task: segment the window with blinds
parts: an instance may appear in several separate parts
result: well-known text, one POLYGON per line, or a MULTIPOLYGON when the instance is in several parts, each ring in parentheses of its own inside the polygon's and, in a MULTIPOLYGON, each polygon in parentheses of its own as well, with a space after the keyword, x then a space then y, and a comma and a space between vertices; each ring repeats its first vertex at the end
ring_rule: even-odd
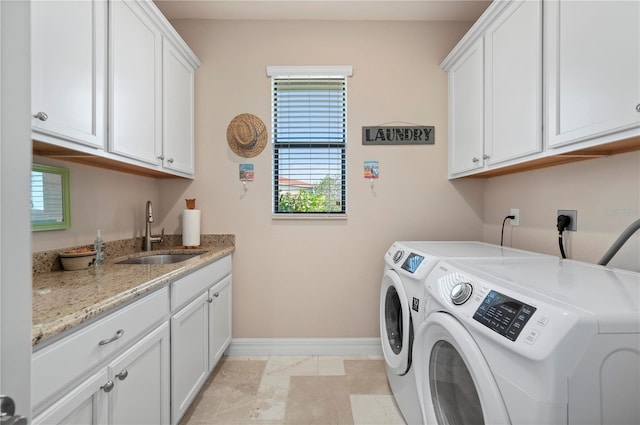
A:
POLYGON ((69 170, 64 168, 39 164, 32 164, 31 179, 31 192, 30 196, 31 206, 31 222, 33 231, 66 229, 70 227, 70 208, 69 185, 69 170))
POLYGON ((272 128, 273 150, 273 214, 290 215, 346 215, 346 136, 347 128, 346 105, 346 75, 330 75, 300 74, 277 75, 273 74, 272 79, 272 128))

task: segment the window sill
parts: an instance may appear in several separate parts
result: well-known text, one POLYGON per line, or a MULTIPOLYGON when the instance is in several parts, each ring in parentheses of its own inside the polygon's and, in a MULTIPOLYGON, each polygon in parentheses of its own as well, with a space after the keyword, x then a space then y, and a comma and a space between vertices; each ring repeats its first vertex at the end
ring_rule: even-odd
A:
POLYGON ((311 213, 307 214, 294 214, 281 213, 277 214, 272 214, 272 220, 325 220, 329 221, 338 220, 347 220, 347 214, 321 214, 323 213, 315 214, 311 213))

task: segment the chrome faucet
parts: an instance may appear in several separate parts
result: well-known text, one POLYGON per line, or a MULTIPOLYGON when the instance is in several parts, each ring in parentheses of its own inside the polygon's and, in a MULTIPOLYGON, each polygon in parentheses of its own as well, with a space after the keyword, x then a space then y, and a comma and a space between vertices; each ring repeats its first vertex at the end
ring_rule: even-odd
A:
POLYGON ((164 227, 162 230, 161 236, 155 236, 155 237, 151 235, 151 224, 154 221, 151 201, 147 201, 146 206, 146 224, 144 240, 144 245, 143 249, 146 251, 152 251, 152 243, 162 243, 164 239, 164 227))

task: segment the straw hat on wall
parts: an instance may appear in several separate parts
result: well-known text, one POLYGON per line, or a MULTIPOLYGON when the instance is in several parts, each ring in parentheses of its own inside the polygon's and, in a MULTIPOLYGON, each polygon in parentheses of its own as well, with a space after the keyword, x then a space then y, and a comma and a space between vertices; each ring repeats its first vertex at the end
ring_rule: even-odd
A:
POLYGON ((248 113, 244 113, 234 117, 227 127, 227 141, 230 148, 238 155, 242 157, 249 158, 254 157, 260 154, 266 146, 267 138, 267 133, 266 126, 259 117, 248 113))

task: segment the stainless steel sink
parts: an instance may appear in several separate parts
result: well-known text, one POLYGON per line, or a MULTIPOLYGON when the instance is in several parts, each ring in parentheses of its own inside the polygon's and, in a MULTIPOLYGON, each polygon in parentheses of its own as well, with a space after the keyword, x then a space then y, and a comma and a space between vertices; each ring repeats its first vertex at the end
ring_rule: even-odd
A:
POLYGON ((200 255, 203 253, 186 253, 184 254, 155 254, 146 256, 130 258, 130 259, 120 261, 115 264, 169 264, 181 262, 200 255))

